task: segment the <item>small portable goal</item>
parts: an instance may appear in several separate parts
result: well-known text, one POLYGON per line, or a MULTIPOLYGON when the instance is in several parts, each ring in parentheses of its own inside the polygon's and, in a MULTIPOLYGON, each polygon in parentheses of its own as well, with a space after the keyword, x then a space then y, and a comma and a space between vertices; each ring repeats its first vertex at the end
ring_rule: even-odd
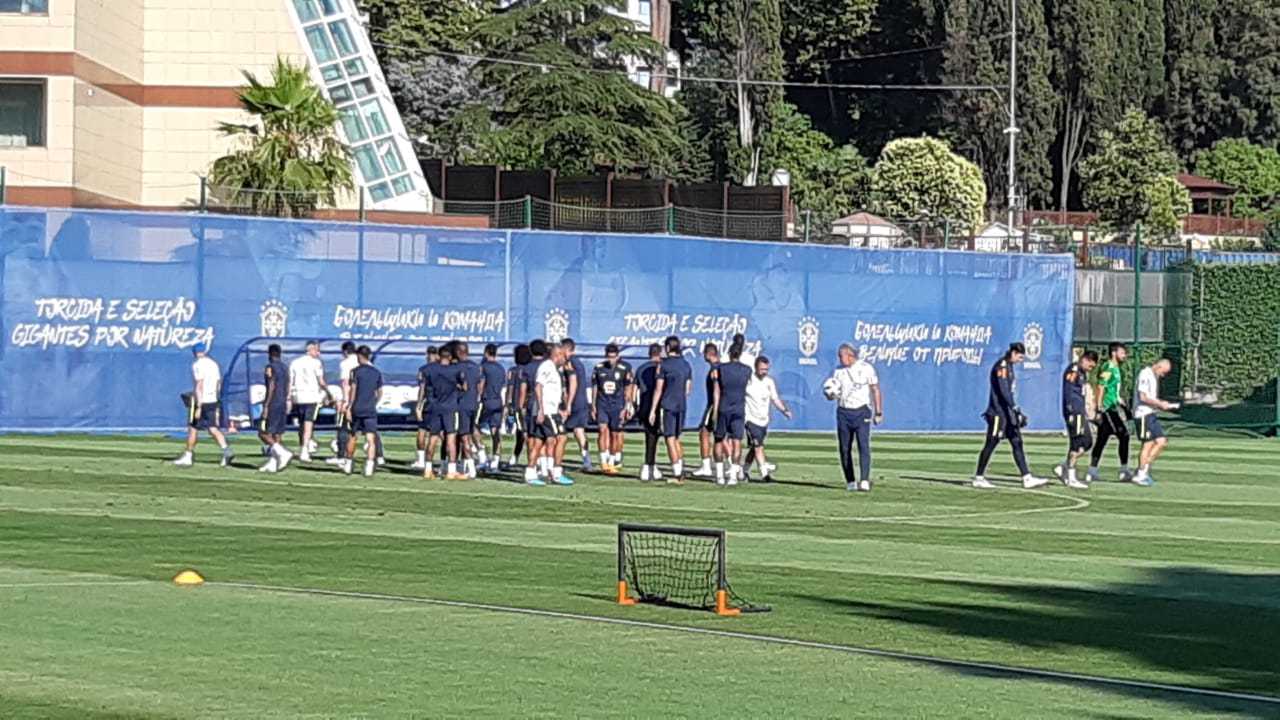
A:
POLYGON ((687 528, 632 524, 618 524, 617 563, 618 567, 617 602, 623 605, 632 605, 641 602, 713 611, 722 616, 734 616, 744 612, 763 612, 771 610, 768 606, 751 604, 736 596, 727 580, 726 533, 721 529, 687 528))

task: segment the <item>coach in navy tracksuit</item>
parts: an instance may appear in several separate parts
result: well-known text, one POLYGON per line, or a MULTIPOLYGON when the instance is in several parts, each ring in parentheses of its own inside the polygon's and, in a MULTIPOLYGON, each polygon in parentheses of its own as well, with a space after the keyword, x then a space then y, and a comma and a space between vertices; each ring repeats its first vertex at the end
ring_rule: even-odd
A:
POLYGON ((837 429, 842 469, 846 483, 846 490, 867 492, 871 490, 870 473, 871 460, 870 437, 872 423, 879 424, 883 419, 882 398, 875 369, 870 363, 860 360, 857 352, 850 344, 842 344, 838 351, 840 365, 831 378, 835 383, 834 392, 830 398, 837 401, 837 429), (861 481, 854 473, 852 452, 855 442, 858 450, 861 481))

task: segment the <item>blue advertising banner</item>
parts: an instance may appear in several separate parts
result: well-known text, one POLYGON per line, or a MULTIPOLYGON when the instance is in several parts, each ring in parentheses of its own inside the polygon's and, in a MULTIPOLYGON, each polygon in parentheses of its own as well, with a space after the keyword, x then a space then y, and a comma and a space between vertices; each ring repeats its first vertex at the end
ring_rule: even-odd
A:
MULTIPOLYGON (((465 339, 474 342, 574 337, 579 343, 641 345, 679 334, 699 378, 707 371, 699 350, 708 341, 725 348, 735 332, 746 335, 750 352, 769 356, 777 385, 796 417, 774 419, 777 429, 828 429, 835 412, 819 388, 833 370, 838 344, 853 343, 877 367, 886 399, 887 430, 955 431, 980 429, 987 370, 1013 340, 1028 344, 1028 362, 1019 377, 1018 395, 1035 428, 1059 427, 1059 375, 1069 358, 1075 269, 1071 257, 910 250, 873 250, 644 235, 590 235, 528 231, 464 230, 193 215, 0 208, 0 429, 162 430, 176 428, 183 418, 177 397, 190 386, 190 346, 205 341, 225 370, 242 344, 254 337, 465 339)), ((695 382, 690 414, 696 417, 704 403, 702 382, 695 382)))

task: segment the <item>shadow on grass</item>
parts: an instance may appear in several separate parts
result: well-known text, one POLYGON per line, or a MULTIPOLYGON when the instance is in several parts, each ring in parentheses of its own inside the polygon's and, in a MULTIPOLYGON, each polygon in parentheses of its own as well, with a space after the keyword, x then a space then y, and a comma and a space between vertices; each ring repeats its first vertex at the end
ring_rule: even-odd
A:
MULTIPOLYGON (((925 598, 952 598, 956 600, 923 599, 918 602, 866 602, 858 599, 796 595, 801 599, 850 614, 939 631, 952 635, 1040 650, 1079 648, 1103 654, 1135 668, 1127 679, 1144 680, 1143 673, 1154 670, 1204 679, 1188 683, 1215 690, 1278 696, 1280 682, 1280 574, 1244 575, 1204 568, 1154 568, 1143 581, 1087 590, 1045 586, 1006 585, 963 581, 930 581, 933 591, 925 598)), ((1280 705, 1182 693, 1095 685, 1110 690, 1181 703, 1202 711, 1251 717, 1280 717, 1280 705)), ((1099 675, 1094 667, 1056 668, 1060 670, 1099 675)), ((1020 658, 1011 657, 991 661, 1016 666, 1020 658)))
MULTIPOLYGON (((911 475, 902 475, 901 479, 906 480, 951 486, 966 487, 971 487, 971 480, 967 479, 949 479, 911 475)), ((998 487, 1006 485, 1002 482, 995 482, 998 487)), ((1015 486, 1020 488, 1021 485, 1019 481, 1015 486)))

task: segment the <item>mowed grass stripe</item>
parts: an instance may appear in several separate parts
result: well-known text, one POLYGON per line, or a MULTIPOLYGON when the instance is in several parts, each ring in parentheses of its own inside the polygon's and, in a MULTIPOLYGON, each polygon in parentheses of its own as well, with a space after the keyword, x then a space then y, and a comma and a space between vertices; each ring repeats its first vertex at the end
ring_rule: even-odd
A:
MULTIPOLYGON (((731 621, 735 627, 782 636, 1046 667, 1266 692, 1280 672, 1273 648, 1280 643, 1280 554, 1273 539, 1278 480, 1223 462, 1230 473, 1185 472, 1176 459, 1195 448, 1180 442, 1158 469, 1159 484, 1150 490, 1108 482, 1078 495, 1093 505, 1067 511, 1076 496, 1059 488, 1049 497, 1014 489, 984 494, 964 487, 978 444, 895 435, 903 448, 876 454, 884 481, 871 496, 843 493, 830 437, 808 436, 794 445, 779 434, 772 455, 789 484, 721 490, 701 482, 678 488, 645 486, 633 480, 583 477, 575 488, 528 488, 510 482, 426 483, 407 474, 379 474, 370 479, 303 470, 269 478, 246 469, 219 470, 207 442, 192 472, 169 467, 177 443, 165 438, 132 438, 93 449, 104 438, 59 437, 53 447, 22 447, 0 437, 0 505, 19 509, 0 511, 0 565, 162 579, 193 564, 216 579, 414 595, 718 626, 718 618, 651 607, 619 608, 612 602, 614 522, 625 520, 725 527, 729 531, 730 576, 739 593, 777 607, 774 613, 731 621), (905 514, 917 520, 878 522, 905 514)), ((1206 450, 1214 457, 1267 457, 1270 441, 1228 441, 1206 450)), ((1057 461, 1064 444, 1052 438, 1031 440, 1033 464, 1057 461)), ((256 442, 239 438, 242 465, 257 464, 256 442)), ((412 458, 409 442, 388 437, 392 459, 412 458)), ((909 693, 879 716, 912 716, 909 693)), ((1012 475, 1005 450, 996 474, 1012 475)), ((64 656, 49 664, 76 666, 64 656)))
MULTIPOLYGON (((292 488, 244 489, 232 486, 213 499, 197 494, 175 497, 106 494, 94 491, 70 490, 12 489, 4 500, 6 507, 51 512, 123 515, 138 518, 175 518, 193 522, 249 523, 246 519, 256 514, 294 528, 322 522, 327 512, 349 525, 354 517, 378 527, 377 517, 392 514, 416 518, 413 522, 429 527, 449 519, 461 519, 479 525, 500 512, 500 505, 442 494, 417 509, 370 499, 366 493, 341 492, 338 503, 309 505, 309 501, 324 500, 312 494, 295 494, 292 488)), ((1195 552, 1184 550, 1186 537, 1162 537, 1160 533, 1127 537, 1117 535, 1093 539, 1069 523, 1055 531, 1040 527, 1001 528, 1001 532, 973 535, 965 530, 993 525, 980 522, 958 527, 932 528, 925 534, 907 527, 889 530, 876 524, 792 522, 724 517, 712 511, 652 510, 645 520, 663 523, 700 525, 719 524, 735 532, 771 532, 786 536, 862 541, 885 539, 924 545, 999 547, 1016 550, 1028 542, 1062 553, 1091 557, 1113 557, 1125 563, 1137 556, 1164 561, 1211 559, 1221 562, 1245 560, 1245 564, 1280 559, 1280 548, 1255 546, 1243 550, 1245 536, 1212 541, 1197 539, 1195 552)), ((610 542, 612 524, 634 519, 634 507, 623 510, 606 506, 568 507, 566 503, 551 503, 526 514, 520 522, 530 522, 558 534, 567 526, 598 525, 601 537, 610 542)), ((200 487, 189 483, 180 488, 196 492, 200 487)))
MULTIPOLYGON (((1086 663, 1097 673, 1135 675, 1135 663, 1144 667, 1141 676, 1227 688, 1264 686, 1278 663, 1268 649, 1277 639, 1280 611, 1259 607, 1242 615, 1239 598, 1268 597, 1266 580, 1222 572, 1204 577, 1194 569, 1155 568, 1088 590, 1038 585, 975 581, 958 565, 954 579, 922 580, 916 578, 827 572, 811 568, 763 567, 735 560, 731 573, 736 587, 750 597, 779 606, 774 614, 747 617, 734 627, 780 635, 976 659, 995 659, 1040 667, 1071 667, 1086 663), (1228 588, 1231 601, 1196 599, 1200 587, 1228 588), (1199 638, 1221 638, 1209 645, 1199 638)), ((670 620, 672 612, 656 608, 618 608, 609 598, 613 574, 611 556, 595 553, 493 546, 470 542, 403 540, 324 533, 222 527, 181 523, 68 517, 50 518, 2 513, 2 549, 10 564, 77 570, 87 566, 125 576, 153 578, 194 563, 211 578, 497 602, 516 599, 525 606, 670 620), (95 537, 93 546, 61 544, 60 537, 95 537)), ((678 613, 681 621, 707 627, 724 621, 699 613, 678 613)), ((1075 563, 1077 574, 1086 576, 1089 567, 1075 563)))
MULTIPOLYGON (((393 495, 430 496, 394 501, 357 489, 328 489, 309 491, 291 486, 262 488, 246 487, 253 479, 241 483, 220 479, 214 488, 205 488, 205 483, 191 483, 180 480, 158 480, 171 491, 155 493, 157 497, 171 494, 175 497, 204 497, 208 495, 224 498, 274 502, 286 507, 309 502, 323 503, 349 510, 419 512, 427 514, 482 518, 499 514, 503 498, 466 496, 460 497, 444 488, 438 495, 427 492, 395 491, 393 495)), ((808 533, 820 537, 843 537, 860 538, 881 536, 885 531, 870 524, 839 523, 832 525, 807 518, 781 519, 741 514, 727 515, 715 510, 650 506, 643 519, 675 524, 720 524, 733 530, 766 529, 808 533)), ((547 499, 551 502, 538 503, 538 509, 526 511, 529 518, 550 523, 580 523, 586 521, 609 523, 636 520, 636 506, 615 507, 604 502, 580 503, 547 499)), ((1059 531, 1061 537, 1051 537, 1031 525, 1020 530, 1035 530, 1058 547, 1067 547, 1079 540, 1070 528, 1059 531)), ((1135 532, 1123 544, 1111 543, 1108 547, 1140 552, 1150 534, 1135 532)), ((1197 548, 1197 554, 1180 549, 1173 559, 1188 559, 1203 551, 1217 552, 1211 544, 1197 548)), ((1252 538, 1235 533, 1219 541, 1227 547, 1252 538)), ((991 494, 963 492, 985 500, 997 500, 991 494)), ((1024 499, 1031 494, 1013 491, 1006 495, 1024 499)), ((937 525, 951 525, 945 519, 937 518, 937 525)), ((1083 553, 1097 552, 1085 545, 1083 553)), ((957 542, 957 538, 945 538, 947 542, 957 542)), ((912 536, 923 537, 913 529, 912 536)), ((1122 524, 1115 532, 1124 532, 1122 524)), ((104 504, 101 511, 111 511, 104 504)))
POLYGON ((1016 717, 1034 696, 1043 706, 1040 717, 1071 717, 1081 708, 1098 707, 1135 717, 1188 717, 1197 711, 1232 712, 1248 708, 1235 704, 1051 682, 987 677, 878 658, 851 658, 803 648, 783 648, 634 627, 590 626, 574 621, 504 615, 457 608, 394 605, 350 598, 272 595, 215 586, 192 592, 153 586, 109 591, 87 608, 73 596, 52 592, 32 594, 9 608, 24 621, 22 629, 61 626, 58 636, 9 634, 10 650, 0 661, 0 705, 7 717, 84 718, 210 715, 251 717, 356 716, 410 717, 429 709, 432 716, 608 717, 720 715, 736 716, 847 715, 852 709, 884 717, 901 713, 902 687, 913 687, 911 707, 922 716, 942 716, 964 706, 988 717, 1016 717), (210 618, 212 633, 198 646, 174 642, 194 617, 210 618), (730 676, 715 681, 727 694, 697 680, 717 665, 737 668, 730 676), (82 658, 74 675, 48 662, 68 655, 82 658), (260 679, 227 692, 228 684, 250 673, 260 679), (94 629, 109 625, 120 631, 105 637, 94 629), (863 678, 854 691, 847 681, 852 675, 863 678))

